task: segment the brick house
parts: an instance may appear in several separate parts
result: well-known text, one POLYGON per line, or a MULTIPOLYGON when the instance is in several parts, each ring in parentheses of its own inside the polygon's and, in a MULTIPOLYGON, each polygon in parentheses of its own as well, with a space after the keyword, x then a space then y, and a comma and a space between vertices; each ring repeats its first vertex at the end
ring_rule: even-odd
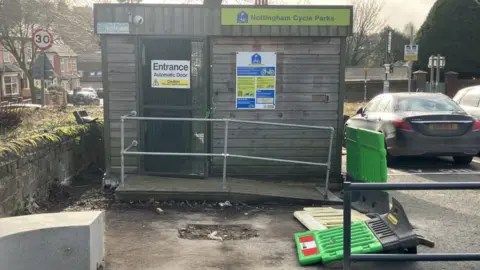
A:
POLYGON ((80 80, 82 87, 101 88, 103 87, 102 78, 102 67, 101 52, 99 51, 92 52, 82 53, 78 55, 78 71, 80 76, 80 80))
POLYGON ((64 44, 53 44, 51 48, 46 51, 47 56, 51 63, 54 69, 54 71, 58 76, 55 81, 58 84, 64 87, 68 91, 73 91, 73 89, 80 86, 80 77, 77 70, 78 56, 70 47, 64 44))
POLYGON ((22 97, 22 88, 28 88, 28 81, 24 75, 23 71, 15 64, 15 59, 11 53, 5 50, 2 44, 0 42, 0 101, 9 101, 13 99, 18 97, 22 97))

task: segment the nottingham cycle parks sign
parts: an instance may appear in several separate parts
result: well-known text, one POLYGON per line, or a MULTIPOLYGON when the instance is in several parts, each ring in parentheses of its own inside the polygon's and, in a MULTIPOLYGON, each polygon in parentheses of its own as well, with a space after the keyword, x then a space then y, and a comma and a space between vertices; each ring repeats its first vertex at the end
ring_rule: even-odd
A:
POLYGON ((290 25, 303 26, 351 26, 351 9, 347 8, 303 9, 277 8, 222 8, 221 13, 221 21, 222 25, 264 25, 277 26, 282 25, 286 26, 290 25))
POLYGON ((177 88, 190 89, 190 61, 186 60, 151 60, 151 88, 177 88))

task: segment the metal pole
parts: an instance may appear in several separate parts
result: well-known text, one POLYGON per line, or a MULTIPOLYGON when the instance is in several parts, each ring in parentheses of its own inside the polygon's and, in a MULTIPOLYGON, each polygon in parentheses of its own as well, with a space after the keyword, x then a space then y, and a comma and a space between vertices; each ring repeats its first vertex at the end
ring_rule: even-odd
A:
POLYGON ((440 54, 437 54, 437 67, 436 65, 437 70, 435 71, 437 71, 436 78, 436 88, 435 86, 436 92, 439 92, 440 73, 440 56, 441 58, 440 54))
POLYGON ((343 270, 351 270, 351 193, 349 189, 350 182, 344 182, 344 186, 343 209, 343 249, 344 257, 343 266, 343 270))
POLYGON ((363 69, 365 70, 364 87, 364 102, 368 101, 367 100, 367 76, 368 70, 367 68, 363 69))
POLYGON ((224 145, 223 158, 224 156, 223 165, 223 174, 222 179, 223 189, 225 190, 227 189, 226 180, 227 159, 228 143, 228 123, 229 123, 228 119, 225 119, 224 140, 224 145))
MULTIPOLYGON (((411 92, 412 76, 412 66, 413 62, 412 61, 408 61, 408 92, 411 92)), ((413 44, 413 23, 410 28, 410 46, 414 45, 413 44)))
POLYGON ((353 191, 364 190, 466 190, 470 189, 475 190, 480 190, 480 182, 450 182, 428 183, 418 183, 413 182, 395 183, 349 183, 349 189, 353 191))
POLYGON ((431 56, 432 61, 431 62, 430 79, 429 87, 430 92, 433 92, 434 76, 434 67, 435 57, 433 56, 431 56))
POLYGON ((124 186, 124 180, 125 176, 124 167, 124 147, 125 149, 124 142, 124 122, 125 120, 123 116, 120 118, 121 122, 121 147, 120 151, 121 159, 121 181, 120 179, 121 186, 124 186))
POLYGON ((445 253, 436 253, 434 254, 358 254, 352 255, 352 261, 374 261, 379 262, 408 261, 480 261, 480 254, 470 253, 445 253))
POLYGON ((43 50, 42 55, 43 57, 41 65, 41 105, 42 107, 45 106, 45 91, 44 86, 45 68, 45 58, 47 57, 45 52, 43 50))
POLYGON ((328 199, 329 185, 329 180, 331 165, 331 160, 332 148, 333 140, 334 128, 331 128, 330 132, 330 136, 329 149, 327 163, 326 173, 325 188, 325 199, 328 199))

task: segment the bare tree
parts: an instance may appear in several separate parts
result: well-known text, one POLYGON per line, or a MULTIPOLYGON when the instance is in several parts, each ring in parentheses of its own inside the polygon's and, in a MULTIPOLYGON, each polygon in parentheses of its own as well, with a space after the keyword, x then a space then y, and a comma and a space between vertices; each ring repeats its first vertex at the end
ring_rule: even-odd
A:
POLYGON ((94 51, 99 49, 99 41, 98 36, 94 34, 93 15, 93 8, 89 5, 92 1, 94 3, 99 1, 85 0, 72 0, 68 1, 62 0, 57 0, 58 2, 56 8, 53 12, 53 21, 52 28, 54 29, 56 36, 60 38, 61 40, 75 51, 78 52, 94 51))
MULTIPOLYGON (((0 41, 2 42, 4 49, 12 54, 17 64, 27 77, 31 87, 35 86, 32 71, 33 61, 31 60, 36 58, 38 51, 33 45, 31 41, 31 37, 35 29, 40 28, 49 29, 51 22, 51 12, 53 5, 52 0, 11 0, 3 2, 0 12, 0 41)), ((33 100, 36 100, 36 92, 32 89, 31 94, 33 100)))
POLYGON ((377 32, 384 27, 385 23, 380 17, 380 14, 383 8, 384 4, 383 0, 352 0, 353 8, 353 31, 352 36, 348 37, 346 45, 347 55, 347 65, 355 66, 370 57, 374 51, 376 46, 375 41, 370 38, 372 34, 377 32))
POLYGON ((405 36, 410 37, 410 33, 412 30, 413 28, 413 34, 415 37, 415 34, 417 30, 417 29, 413 23, 414 22, 410 22, 408 23, 404 26, 403 33, 405 36))

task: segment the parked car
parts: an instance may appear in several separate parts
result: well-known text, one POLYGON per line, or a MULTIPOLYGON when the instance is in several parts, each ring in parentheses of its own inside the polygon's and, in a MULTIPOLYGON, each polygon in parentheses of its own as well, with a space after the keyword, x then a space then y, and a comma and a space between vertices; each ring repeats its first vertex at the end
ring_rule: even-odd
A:
POLYGON ((103 98, 103 88, 96 88, 95 90, 99 98, 103 98))
POLYGON ((453 100, 457 102, 466 112, 473 116, 478 120, 480 120, 480 85, 476 86, 475 86, 464 88, 458 91, 456 95, 454 96, 453 100))
POLYGON ((418 93, 403 93, 381 94, 372 99, 365 107, 359 108, 356 115, 352 117, 346 122, 345 127, 361 128, 380 132, 384 134, 387 153, 387 161, 392 162, 396 157, 403 156, 452 156, 456 164, 469 164, 480 148, 480 122, 466 112, 454 101, 442 93, 418 93))
POLYGON ((90 88, 80 88, 82 89, 78 92, 88 92, 94 94, 98 99, 98 95, 96 91, 94 90, 96 89, 90 88))
POLYGON ((99 105, 100 103, 100 101, 96 93, 89 91, 83 91, 83 89, 82 89, 73 96, 73 102, 71 102, 75 105, 99 105))

